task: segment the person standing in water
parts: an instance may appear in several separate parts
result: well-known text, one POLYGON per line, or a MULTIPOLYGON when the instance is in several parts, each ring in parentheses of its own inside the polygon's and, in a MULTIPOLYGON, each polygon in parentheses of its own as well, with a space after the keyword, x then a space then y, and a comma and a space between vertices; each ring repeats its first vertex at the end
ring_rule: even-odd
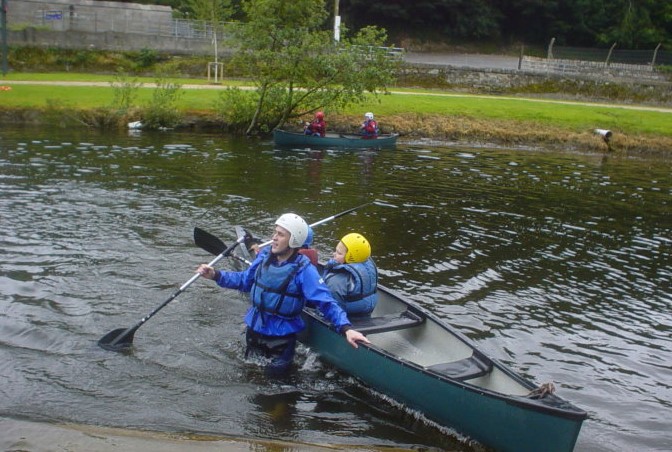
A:
POLYGON ((261 250, 249 268, 241 272, 231 272, 216 270, 206 264, 200 265, 197 270, 202 277, 213 280, 222 287, 249 293, 252 305, 245 314, 246 332, 246 356, 261 356, 270 360, 267 369, 272 374, 284 373, 289 369, 294 359, 297 333, 306 328, 300 313, 305 306, 317 308, 335 327, 353 347, 357 348, 359 343, 370 343, 364 335, 353 329, 345 311, 336 302, 318 272, 316 266, 310 264, 309 258, 298 252, 304 244, 308 234, 308 225, 298 214, 286 213, 276 220, 271 246, 261 250))

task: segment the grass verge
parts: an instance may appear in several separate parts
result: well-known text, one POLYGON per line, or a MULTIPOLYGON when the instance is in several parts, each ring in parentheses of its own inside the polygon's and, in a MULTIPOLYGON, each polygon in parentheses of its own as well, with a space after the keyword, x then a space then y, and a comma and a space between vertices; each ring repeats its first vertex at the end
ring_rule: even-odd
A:
MULTIPOLYGON (((463 94, 437 90, 404 90, 400 89, 340 111, 327 112, 331 129, 351 132, 359 123, 363 111, 374 111, 383 130, 411 137, 422 137, 470 143, 476 142, 509 145, 546 145, 587 148, 595 150, 650 151, 667 154, 672 152, 672 130, 669 126, 672 116, 672 109, 629 105, 612 105, 563 101, 547 99, 463 94), (614 136, 609 147, 592 131, 597 128, 613 130, 614 136)), ((0 109, 6 113, 13 110, 30 111, 53 110, 54 106, 72 110, 97 109, 111 104, 114 93, 112 76, 66 73, 44 74, 28 74, 16 73, 0 80, 0 85, 10 86, 12 90, 0 91, 0 109), (72 86, 78 83, 99 84, 95 86, 72 86), (37 84, 46 81, 54 84, 46 85, 37 84), (28 84, 15 84, 17 80, 28 84)), ((242 81, 226 80, 224 85, 210 85, 204 80, 170 78, 171 83, 179 84, 185 89, 175 105, 190 125, 200 121, 216 125, 214 106, 219 90, 226 86, 242 86, 242 81)), ((146 104, 150 101, 154 90, 148 86, 138 89, 136 103, 146 104)), ((133 79, 140 83, 153 84, 155 79, 138 77, 133 79)))

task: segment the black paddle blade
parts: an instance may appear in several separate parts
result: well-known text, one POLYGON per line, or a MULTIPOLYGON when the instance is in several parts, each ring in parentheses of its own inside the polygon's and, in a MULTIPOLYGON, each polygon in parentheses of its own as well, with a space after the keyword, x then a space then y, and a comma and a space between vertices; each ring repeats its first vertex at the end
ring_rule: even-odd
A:
POLYGON ((130 330, 126 328, 119 328, 110 332, 101 338, 98 342, 99 346, 106 350, 118 352, 128 350, 132 345, 134 335, 137 328, 130 330))
POLYGON ((195 226, 194 231, 194 240, 197 246, 201 248, 209 253, 214 255, 218 255, 227 249, 226 244, 221 240, 215 236, 195 226))

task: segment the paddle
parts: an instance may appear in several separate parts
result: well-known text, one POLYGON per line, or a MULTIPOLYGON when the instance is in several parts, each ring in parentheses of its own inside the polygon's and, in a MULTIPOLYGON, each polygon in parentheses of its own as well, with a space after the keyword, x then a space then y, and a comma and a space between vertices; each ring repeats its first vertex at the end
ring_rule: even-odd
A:
MULTIPOLYGON (((194 229, 194 240, 197 246, 211 254, 216 255, 220 254, 222 249, 226 249, 226 244, 221 239, 200 228, 196 227, 194 229)), ((239 261, 251 266, 251 262, 241 256, 235 254, 231 256, 239 261)))
MULTIPOLYGON (((222 252, 226 247, 225 243, 217 237, 200 228, 196 227, 194 229, 194 240, 197 246, 212 254, 216 255, 222 252)), ((374 202, 370 202, 349 209, 321 220, 309 225, 311 228, 348 214, 363 207, 368 206, 374 202)), ((259 248, 270 245, 273 241, 269 241, 259 244, 259 248)), ((244 262, 250 263, 238 256, 233 256, 244 262)), ((244 240, 244 237, 238 239, 239 241, 244 240)))
MULTIPOLYGON (((106 350, 115 351, 122 351, 129 348, 132 344, 135 332, 148 320, 189 287, 194 282, 201 276, 197 273, 185 283, 164 302, 133 326, 129 328, 121 328, 113 330, 104 336, 98 341, 98 345, 106 350)), ((243 242, 245 237, 240 237, 234 244, 227 248, 226 246, 222 247, 217 257, 212 260, 208 265, 213 266, 222 259, 227 256, 235 249, 237 245, 243 242)))

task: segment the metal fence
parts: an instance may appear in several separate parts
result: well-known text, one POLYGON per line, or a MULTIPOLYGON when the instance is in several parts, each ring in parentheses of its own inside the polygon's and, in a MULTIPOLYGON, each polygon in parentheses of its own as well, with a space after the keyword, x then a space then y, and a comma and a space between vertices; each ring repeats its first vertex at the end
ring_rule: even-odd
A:
POLYGON ((573 47, 555 46, 553 39, 548 47, 547 58, 552 59, 572 60, 601 62, 608 65, 613 63, 628 64, 633 65, 668 66, 672 65, 672 51, 662 50, 659 45, 656 49, 642 50, 620 49, 615 44, 609 49, 573 47))

